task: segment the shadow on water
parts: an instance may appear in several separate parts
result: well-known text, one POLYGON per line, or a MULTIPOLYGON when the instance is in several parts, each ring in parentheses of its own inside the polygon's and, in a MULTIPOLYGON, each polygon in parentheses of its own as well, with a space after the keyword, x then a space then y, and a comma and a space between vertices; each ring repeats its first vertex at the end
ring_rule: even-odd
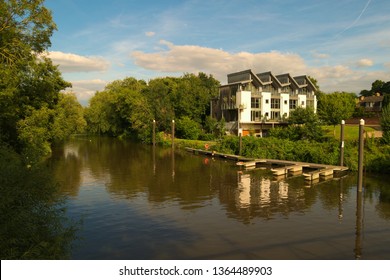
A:
POLYGON ((73 259, 356 259, 390 259, 390 196, 386 178, 367 176, 365 180, 365 188, 359 200, 356 191, 356 174, 312 185, 306 184, 302 176, 276 180, 268 169, 247 171, 238 169, 234 163, 165 148, 142 145, 106 138, 85 138, 71 141, 61 148, 51 159, 54 172, 61 183, 63 192, 69 196, 69 216, 75 219, 82 217, 84 222, 80 235, 83 240, 76 242, 72 255, 73 259))
POLYGON ((50 169, 43 165, 27 168, 22 162, 19 155, 8 149, 0 146, 0 236, 1 240, 0 245, 0 253, 1 259, 66 259, 70 257, 71 249, 71 243, 75 240, 76 236, 77 224, 68 219, 65 214, 64 199, 62 195, 58 193, 58 186, 51 175, 50 169))

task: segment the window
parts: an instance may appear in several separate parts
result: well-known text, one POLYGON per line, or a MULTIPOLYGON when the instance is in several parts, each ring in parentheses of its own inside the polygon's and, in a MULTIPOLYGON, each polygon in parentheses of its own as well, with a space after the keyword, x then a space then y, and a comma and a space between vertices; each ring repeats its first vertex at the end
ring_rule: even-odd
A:
POLYGON ((266 99, 265 102, 267 104, 269 104, 269 99, 266 99))
POLYGON ((276 99, 274 98, 272 99, 271 100, 271 108, 274 109, 280 109, 280 99, 276 99))
POLYGON ((271 111, 271 119, 275 120, 279 119, 279 112, 271 111))
POLYGON ((256 109, 260 108, 260 98, 251 98, 251 108, 258 108, 256 109))
POLYGON ((288 101, 286 100, 284 100, 284 104, 287 105, 288 103, 288 101))
POLYGON ((251 120, 252 122, 256 121, 260 121, 261 115, 261 111, 251 111, 251 120))
POLYGON ((303 101, 301 101, 301 105, 302 107, 305 106, 305 102, 303 101))
POLYGON ((289 100, 289 109, 296 109, 297 105, 297 100, 289 100))

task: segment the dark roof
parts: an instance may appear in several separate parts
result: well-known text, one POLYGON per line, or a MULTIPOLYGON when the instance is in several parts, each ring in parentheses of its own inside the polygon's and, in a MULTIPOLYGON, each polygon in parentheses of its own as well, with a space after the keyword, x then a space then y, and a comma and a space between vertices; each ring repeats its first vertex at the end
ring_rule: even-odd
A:
POLYGON ((359 102, 361 103, 382 102, 384 97, 382 96, 369 96, 362 98, 359 102))

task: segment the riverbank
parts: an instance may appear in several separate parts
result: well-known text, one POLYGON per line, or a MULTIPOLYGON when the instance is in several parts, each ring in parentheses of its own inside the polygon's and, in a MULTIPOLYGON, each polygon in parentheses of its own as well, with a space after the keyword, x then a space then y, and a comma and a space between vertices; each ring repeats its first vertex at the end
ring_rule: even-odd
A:
MULTIPOLYGON (((284 160, 331 165, 339 165, 340 155, 340 143, 334 139, 329 139, 325 142, 315 142, 306 140, 294 141, 269 137, 265 138, 247 137, 243 137, 242 142, 241 155, 250 158, 264 158, 280 160, 284 160)), ((369 172, 380 173, 390 173, 390 146, 382 144, 379 139, 372 138, 368 138, 365 142, 365 151, 364 162, 365 170, 369 172)), ((207 141, 179 139, 174 139, 174 147, 183 149, 186 147, 198 149, 207 149, 226 154, 239 155, 239 137, 235 136, 227 136, 217 141, 207 141)), ((351 171, 356 171, 358 164, 358 148, 357 141, 352 140, 345 143, 344 152, 344 163, 351 171)), ((172 146, 171 139, 166 139, 158 144, 166 146, 172 146)))

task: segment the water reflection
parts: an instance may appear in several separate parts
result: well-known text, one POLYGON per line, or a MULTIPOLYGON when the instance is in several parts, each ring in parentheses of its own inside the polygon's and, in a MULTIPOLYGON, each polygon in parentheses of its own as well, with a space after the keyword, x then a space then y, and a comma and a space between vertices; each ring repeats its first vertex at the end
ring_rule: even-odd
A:
POLYGON ((323 259, 390 258, 390 197, 386 180, 367 177, 365 191, 361 196, 362 204, 357 204, 356 191, 356 177, 352 175, 336 180, 307 185, 302 176, 275 179, 269 170, 239 170, 232 162, 194 155, 183 151, 144 145, 104 138, 75 139, 58 150, 52 161, 58 177, 62 182, 64 192, 73 197, 70 207, 74 216, 87 215, 86 227, 83 234, 87 242, 73 253, 75 258, 114 258, 121 259, 152 258, 193 259, 218 258, 323 259))
POLYGON ((357 190, 356 209, 356 230, 355 247, 354 251, 355 255, 355 259, 361 259, 362 255, 362 238, 363 218, 363 203, 362 196, 363 196, 362 192, 358 191, 357 190))
MULTIPOLYGON (((31 167, 27 167, 20 156, 12 150, 1 145, 0 150, 0 254, 1 260, 10 259, 20 259, 24 260, 33 259, 67 259, 70 255, 70 245, 74 240, 77 227, 77 222, 68 219, 66 215, 67 210, 64 206, 64 202, 63 195, 58 192, 57 183, 51 175, 51 169, 47 166, 43 164, 37 164, 31 167)), ((72 180, 68 180, 67 183, 72 183, 72 180)))

